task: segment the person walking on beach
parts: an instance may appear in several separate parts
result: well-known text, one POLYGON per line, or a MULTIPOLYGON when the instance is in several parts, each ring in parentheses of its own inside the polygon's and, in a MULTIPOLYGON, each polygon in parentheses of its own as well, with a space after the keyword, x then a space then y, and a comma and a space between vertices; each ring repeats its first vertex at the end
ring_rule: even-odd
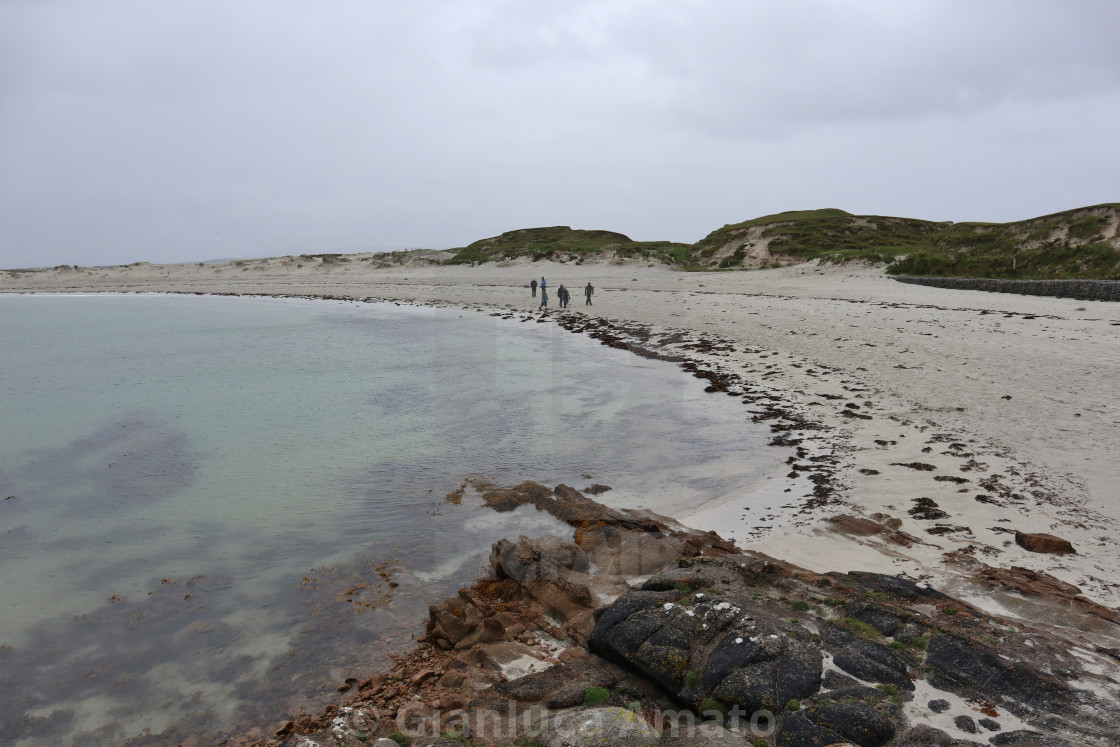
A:
POLYGON ((536 297, 537 286, 537 282, 535 278, 531 281, 530 286, 533 299, 536 297))
POLYGON ((540 308, 546 308, 548 304, 548 298, 545 286, 542 281, 542 283, 540 287, 541 291, 541 295, 540 308))
POLYGON ((584 289, 584 294, 586 298, 586 302, 585 305, 593 305, 591 299, 592 294, 593 296, 594 289, 591 283, 589 282, 584 289))
POLYGON ((564 308, 566 306, 567 296, 567 291, 564 285, 561 284, 558 289, 557 293, 558 299, 558 303, 560 308, 564 308))

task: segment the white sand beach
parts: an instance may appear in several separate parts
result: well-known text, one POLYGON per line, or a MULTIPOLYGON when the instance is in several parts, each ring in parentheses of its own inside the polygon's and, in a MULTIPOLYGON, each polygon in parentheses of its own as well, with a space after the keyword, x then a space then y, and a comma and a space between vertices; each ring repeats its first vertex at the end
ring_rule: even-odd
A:
POLYGON ((581 315, 649 326, 653 334, 676 331, 728 341, 734 351, 691 352, 692 358, 735 375, 826 428, 797 434, 806 455, 833 455, 837 460, 837 502, 805 514, 795 510, 810 485, 803 474, 780 469, 748 496, 726 496, 712 506, 680 506, 674 518, 697 528, 714 530, 742 545, 817 571, 871 570, 919 577, 993 612, 1029 614, 1030 600, 1008 589, 998 590, 977 580, 977 563, 1046 573, 1079 588, 1087 598, 1115 609, 1120 603, 1120 402, 1120 304, 939 289, 898 283, 875 267, 803 265, 751 272, 683 273, 658 265, 610 262, 571 264, 516 262, 475 266, 406 265, 378 268, 377 255, 351 255, 344 261, 293 257, 215 265, 141 265, 0 273, 0 293, 173 292, 320 296, 433 304, 525 315, 539 313, 528 282, 546 276, 550 290, 565 283, 572 291, 571 309, 560 311, 551 292, 549 319, 581 315), (1072 542, 1077 554, 1055 555, 1030 552, 1015 544, 1014 531, 1055 535, 1072 542), (761 500, 774 508, 765 533, 740 507, 761 500), (838 513, 871 520, 861 523, 827 521, 838 513), (585 306, 582 289, 589 281, 594 287, 593 306, 585 306))

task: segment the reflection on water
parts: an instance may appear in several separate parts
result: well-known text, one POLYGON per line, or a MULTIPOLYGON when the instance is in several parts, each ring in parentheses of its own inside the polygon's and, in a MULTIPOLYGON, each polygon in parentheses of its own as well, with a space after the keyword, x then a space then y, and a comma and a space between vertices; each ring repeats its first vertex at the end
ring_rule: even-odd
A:
POLYGON ((269 725, 300 710, 318 711, 343 678, 371 673, 422 630, 428 607, 480 572, 491 543, 521 533, 568 533, 569 529, 527 507, 499 516, 469 499, 453 506, 442 499, 471 475, 510 485, 529 479, 582 486, 585 473, 614 488, 607 501, 668 512, 734 491, 757 477, 760 466, 749 457, 764 441, 741 414, 704 395, 692 377, 546 325, 517 325, 474 314, 363 305, 206 298, 0 298, 0 348, 10 352, 0 379, 0 482, 0 736, 13 744, 166 744, 193 736, 206 743, 245 725, 269 725))

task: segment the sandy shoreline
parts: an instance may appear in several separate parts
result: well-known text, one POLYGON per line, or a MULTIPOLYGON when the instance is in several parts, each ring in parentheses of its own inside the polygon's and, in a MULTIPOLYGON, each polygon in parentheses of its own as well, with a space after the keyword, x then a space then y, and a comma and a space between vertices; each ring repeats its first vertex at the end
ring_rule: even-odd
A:
POLYGON ((718 506, 682 507, 675 518, 699 529, 714 529, 742 545, 818 571, 875 570, 927 579, 994 612, 1029 613, 1029 604, 1008 594, 990 595, 960 563, 962 553, 998 568, 1026 567, 1080 587, 1087 597, 1113 608, 1120 604, 1117 484, 1120 480, 1120 414, 1113 396, 1120 377, 1120 304, 949 290, 901 284, 874 268, 798 266, 757 272, 683 273, 648 265, 521 263, 467 267, 406 266, 380 269, 357 255, 347 263, 325 263, 304 258, 252 261, 227 265, 137 265, 118 268, 0 273, 0 292, 190 292, 335 297, 449 306, 522 316, 538 312, 526 284, 544 274, 553 290, 563 282, 573 290, 572 308, 560 313, 551 292, 549 319, 571 325, 588 318, 609 321, 615 330, 684 354, 708 368, 738 378, 766 403, 767 397, 823 428, 787 434, 801 442, 800 458, 832 456, 839 502, 807 518, 790 509, 812 491, 803 471, 777 475, 753 491, 749 502, 763 501, 775 509, 765 532, 758 532, 761 519, 738 510, 747 497, 729 496, 718 506), (1072 541, 1077 555, 1046 555, 1026 551, 1014 543, 1014 531, 1050 533, 1072 541), (837 513, 870 518, 917 539, 908 546, 826 521, 837 513), (595 285, 594 306, 585 306, 581 290, 588 281, 595 285), (700 350, 688 345, 706 339, 716 343, 700 350))

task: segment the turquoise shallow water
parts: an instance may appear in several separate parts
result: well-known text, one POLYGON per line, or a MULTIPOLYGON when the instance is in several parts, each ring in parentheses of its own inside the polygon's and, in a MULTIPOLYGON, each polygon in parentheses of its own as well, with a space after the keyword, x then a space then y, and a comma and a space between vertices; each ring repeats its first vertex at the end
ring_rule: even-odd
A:
POLYGON ((603 501, 671 513, 737 491, 758 478, 768 454, 744 413, 671 365, 648 361, 545 324, 520 324, 477 313, 336 302, 169 296, 0 296, 0 555, 0 742, 21 744, 147 743, 163 743, 193 735, 206 739, 243 723, 269 723, 302 707, 316 711, 342 678, 371 671, 421 630, 426 607, 478 573, 490 544, 503 536, 567 531, 533 510, 497 516, 468 499, 457 507, 442 499, 466 477, 481 476, 508 485, 527 479, 582 487, 595 481, 615 487, 603 501))

